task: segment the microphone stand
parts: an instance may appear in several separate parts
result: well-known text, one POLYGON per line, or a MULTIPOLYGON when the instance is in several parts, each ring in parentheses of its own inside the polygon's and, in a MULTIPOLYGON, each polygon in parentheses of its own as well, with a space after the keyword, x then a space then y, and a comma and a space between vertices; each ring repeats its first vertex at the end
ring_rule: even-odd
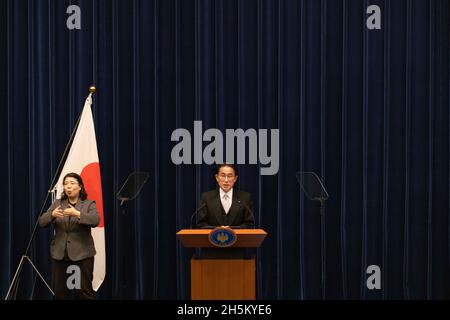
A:
MULTIPOLYGON (((21 271, 25 262, 29 262, 32 267, 43 283, 48 289, 54 297, 54 292, 44 278, 37 268, 33 263, 28 254, 31 247, 32 242, 37 231, 38 223, 38 219, 37 219, 24 254, 22 255, 18 266, 16 270, 8 290, 6 295, 5 300, 9 300, 16 299, 16 295, 17 295, 21 271)), ((46 198, 44 202, 44 206, 47 201, 49 194, 52 194, 52 199, 54 196, 54 192, 57 190, 49 190, 46 198)), ((39 216, 41 216, 43 212, 44 208, 42 208, 39 216)))
MULTIPOLYGON (((244 205, 245 208, 251 213, 254 218, 255 216, 253 210, 251 210, 249 206, 244 202, 246 201, 240 201, 242 200, 238 199, 238 203, 244 205)), ((255 227, 255 225, 253 225, 253 230, 255 227)))
POLYGON ((196 224, 198 223, 197 214, 199 211, 205 207, 206 207, 206 203, 203 203, 200 207, 195 210, 195 212, 191 215, 190 222, 190 229, 192 229, 192 219, 195 215, 196 219, 196 224))

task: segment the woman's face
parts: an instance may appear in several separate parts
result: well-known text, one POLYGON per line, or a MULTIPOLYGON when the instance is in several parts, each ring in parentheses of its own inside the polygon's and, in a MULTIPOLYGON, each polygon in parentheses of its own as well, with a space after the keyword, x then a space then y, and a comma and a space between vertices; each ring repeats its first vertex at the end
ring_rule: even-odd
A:
POLYGON ((72 177, 67 177, 64 181, 63 185, 65 194, 70 198, 80 197, 79 196, 81 188, 81 187, 78 182, 78 180, 72 177))

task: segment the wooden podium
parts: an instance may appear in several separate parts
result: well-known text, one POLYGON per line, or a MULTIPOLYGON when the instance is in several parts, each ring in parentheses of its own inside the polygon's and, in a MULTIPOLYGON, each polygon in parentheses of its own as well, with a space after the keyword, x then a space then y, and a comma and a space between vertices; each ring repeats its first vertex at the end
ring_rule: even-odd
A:
POLYGON ((235 229, 236 239, 234 243, 229 247, 225 248, 217 247, 209 240, 210 234, 214 230, 208 229, 183 229, 176 234, 184 247, 201 249, 207 253, 200 256, 194 255, 191 259, 191 300, 256 300, 256 284, 255 275, 256 267, 254 254, 248 257, 243 254, 245 249, 258 248, 268 233, 261 229, 235 229))

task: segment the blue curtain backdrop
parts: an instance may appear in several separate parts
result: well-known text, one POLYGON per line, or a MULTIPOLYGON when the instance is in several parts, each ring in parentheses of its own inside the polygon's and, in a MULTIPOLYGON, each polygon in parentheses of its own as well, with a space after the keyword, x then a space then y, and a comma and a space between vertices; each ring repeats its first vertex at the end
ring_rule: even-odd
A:
MULTIPOLYGON (((172 130, 183 127, 193 132, 193 120, 203 120, 203 128, 280 129, 280 172, 275 176, 260 176, 258 165, 239 165, 239 187, 253 194, 257 224, 269 233, 257 255, 257 296, 264 299, 320 299, 320 207, 305 198, 294 176, 297 171, 317 171, 330 195, 326 208, 326 297, 330 299, 411 299, 450 298, 449 141, 449 2, 445 0, 297 0, 276 1, 268 0, 153 0, 1 0, 0 5, 0 143, 1 148, 0 221, 0 294, 5 295, 73 128, 80 113, 90 84, 98 86, 93 105, 103 183, 107 254, 107 277, 99 293, 99 298, 162 299, 189 298, 189 251, 181 247, 174 234, 189 224, 189 217, 198 204, 201 192, 214 188, 213 168, 206 165, 173 165, 170 159, 172 130), (132 170, 150 171, 150 179, 137 200, 122 210, 115 196, 125 178, 132 170), (366 8, 373 3, 381 8, 382 30, 366 29, 366 8), (73 3, 81 7, 81 30, 66 29, 66 8, 73 3), (379 265, 382 272, 382 290, 367 290, 367 266, 379 265)), ((40 229, 34 242, 31 257, 50 281, 49 230, 40 229)), ((19 297, 50 298, 27 265, 22 274, 19 297)))

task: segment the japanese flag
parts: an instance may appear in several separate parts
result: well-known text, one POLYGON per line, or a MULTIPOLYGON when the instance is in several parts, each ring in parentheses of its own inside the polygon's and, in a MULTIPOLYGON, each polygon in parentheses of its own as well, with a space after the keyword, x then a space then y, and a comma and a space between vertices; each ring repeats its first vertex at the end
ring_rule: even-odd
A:
POLYGON ((106 270, 105 243, 104 221, 102 191, 101 177, 94 124, 91 107, 92 103, 92 93, 90 93, 86 100, 68 155, 56 185, 57 191, 57 198, 60 198, 63 191, 62 180, 67 173, 74 172, 78 174, 82 177, 85 189, 88 195, 88 199, 95 201, 100 217, 100 221, 99 225, 91 230, 96 250, 96 254, 94 260, 94 267, 92 287, 96 292, 105 278, 106 270))

